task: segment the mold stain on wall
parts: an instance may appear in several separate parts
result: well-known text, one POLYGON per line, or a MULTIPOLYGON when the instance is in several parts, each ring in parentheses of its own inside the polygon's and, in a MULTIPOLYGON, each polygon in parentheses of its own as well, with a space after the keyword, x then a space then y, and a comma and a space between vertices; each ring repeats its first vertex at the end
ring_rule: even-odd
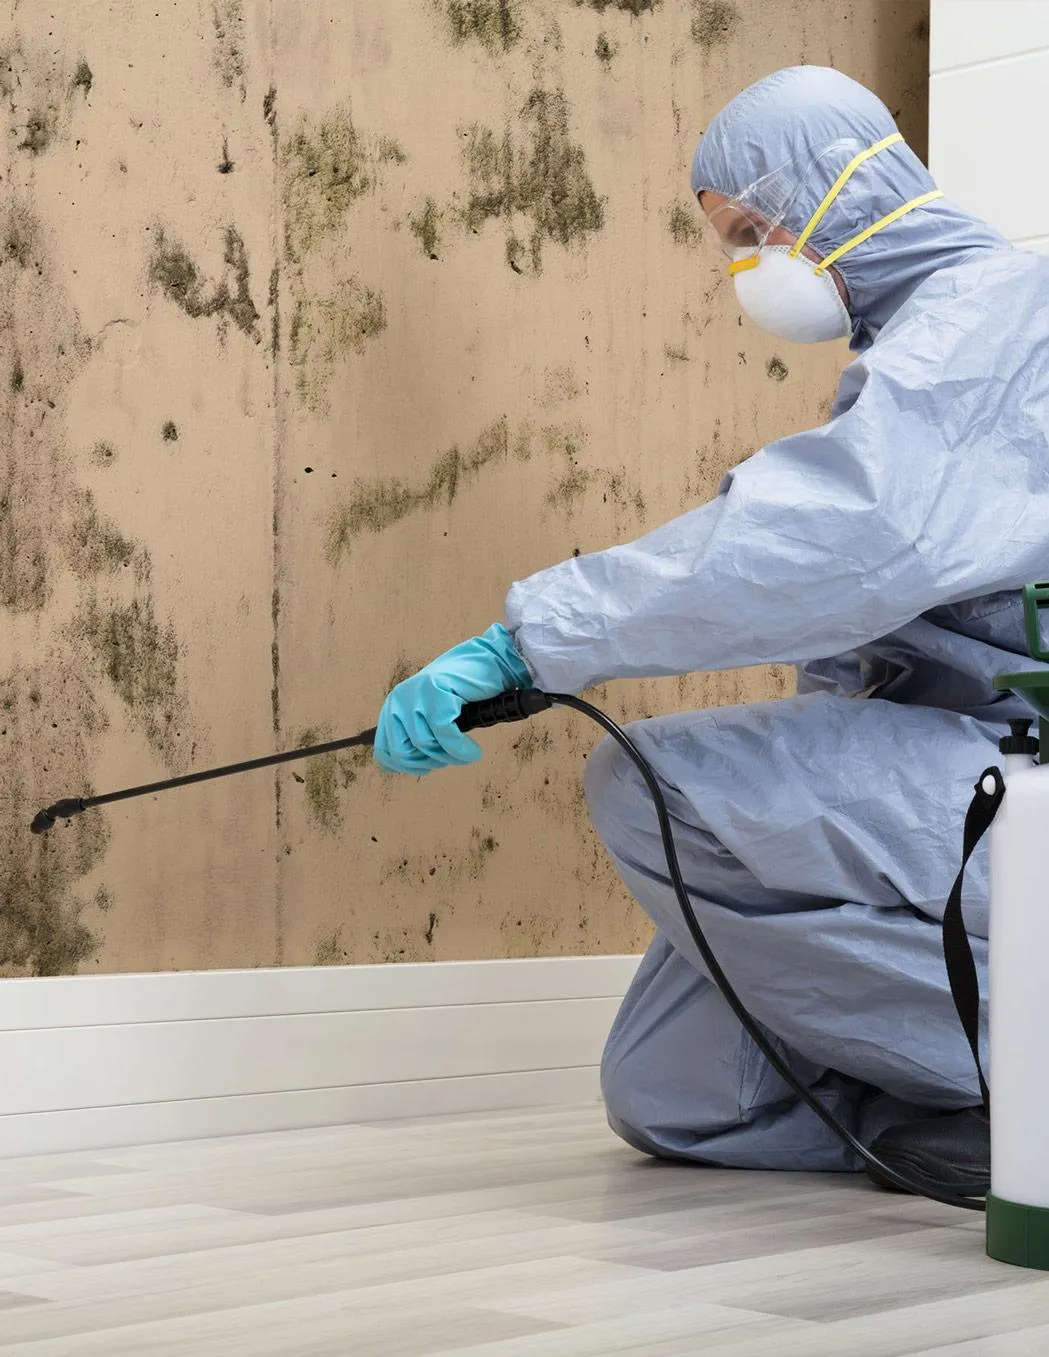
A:
POLYGON ((443 215, 432 197, 428 197, 419 213, 410 218, 409 224, 412 232, 418 241, 423 252, 430 260, 438 260, 437 250, 440 238, 439 232, 440 224, 443 215))
POLYGON ((246 97, 246 65, 244 53, 245 39, 245 20, 242 0, 213 0, 212 15, 214 38, 213 62, 222 84, 228 89, 238 91, 242 103, 246 97))
POLYGON ((373 187, 375 181, 364 139, 359 135, 348 107, 337 107, 318 120, 303 117, 297 128, 282 144, 280 154, 281 190, 284 221, 285 254, 289 262, 299 265, 321 241, 339 230, 352 204, 373 187))
POLYGON ((478 41, 491 52, 505 51, 513 46, 521 37, 521 29, 513 0, 445 0, 444 6, 448 25, 454 43, 460 45, 470 41, 478 41))
POLYGON ((81 60, 78 65, 74 74, 72 82, 74 89, 82 89, 85 97, 90 94, 93 86, 93 73, 86 61, 81 60))
MULTIPOLYGON (((362 773, 369 768, 372 762, 371 748, 361 747, 314 756, 306 760, 304 774, 295 774, 295 780, 304 786, 308 818, 313 825, 326 833, 333 834, 343 827, 341 794, 357 782, 362 773)), ((301 733, 295 744, 296 749, 330 741, 333 737, 328 728, 308 728, 301 733)))
MULTIPOLYGON (((108 840, 106 815, 99 810, 58 825, 46 836, 29 835, 27 821, 33 810, 62 794, 91 794, 90 769, 106 720, 81 652, 69 636, 47 630, 47 610, 63 571, 70 571, 79 591, 134 569, 137 546, 100 512, 91 494, 77 484, 64 433, 70 391, 92 352, 54 262, 47 234, 33 211, 31 179, 15 158, 0 214, 0 361, 13 375, 0 404, 0 627, 5 614, 38 614, 42 625, 39 653, 30 664, 0 653, 0 963, 0 976, 70 975, 99 954, 103 916, 113 913, 112 895, 100 886, 89 896, 76 885, 103 860, 108 840)), ((57 79, 45 57, 26 56, 20 47, 0 64, 6 106, 0 106, 0 119, 13 134, 7 144, 16 155, 20 116, 16 97, 35 97, 57 79)), ((61 135, 63 118, 53 124, 61 135)))
POLYGON ((329 409, 328 390, 339 366, 350 354, 363 354, 369 342, 386 328, 386 309, 382 294, 357 275, 339 277, 337 266, 324 273, 323 290, 311 285, 308 265, 322 244, 341 233, 352 206, 379 185, 384 169, 404 165, 408 159, 397 140, 385 135, 368 140, 358 131, 348 107, 340 106, 315 119, 303 117, 293 133, 278 144, 278 164, 283 222, 283 243, 293 307, 289 336, 290 354, 300 398, 307 409, 319 414, 329 409))
POLYGON ((71 974, 96 955, 101 944, 101 916, 109 911, 113 899, 106 893, 89 900, 76 891, 76 883, 100 864, 108 842, 107 821, 100 810, 57 825, 47 836, 38 837, 28 834, 27 810, 49 802, 56 786, 91 794, 87 771, 95 741, 105 727, 105 717, 69 654, 48 653, 42 664, 18 667, 0 677, 0 837, 5 849, 0 854, 0 976, 46 976, 71 974))
POLYGON ((618 45, 610 41, 607 34, 603 31, 598 34, 595 44, 595 55, 606 69, 610 68, 611 63, 618 51, 618 45))
POLYGON ((646 13, 653 13, 662 0, 575 0, 576 6, 585 6, 602 14, 607 10, 617 10, 627 13, 636 18, 646 13))
POLYGON ((90 69, 83 61, 72 78, 64 77, 51 51, 26 45, 16 32, 0 40, 0 99, 6 106, 8 132, 17 150, 31 159, 45 155, 55 142, 68 134, 73 114, 73 98, 81 88, 88 93, 91 85, 85 86, 85 78, 90 78, 90 69))
POLYGON ((148 588, 138 589, 128 603, 90 595, 70 629, 72 635, 85 642, 98 668, 126 707, 130 718, 170 769, 180 770, 186 762, 186 742, 183 738, 188 711, 179 675, 180 647, 172 624, 163 625, 156 617, 152 596, 148 588))
POLYGON ((346 965, 351 959, 342 939, 343 928, 337 928, 329 933, 324 933, 317 941, 313 960, 313 964, 317 966, 346 965))
POLYGON ((162 226, 158 225, 152 231, 153 243, 148 269, 149 281, 190 318, 227 318, 258 344, 261 339, 258 327, 260 316, 251 296, 249 264, 244 240, 233 226, 227 226, 224 235, 224 275, 218 283, 209 284, 200 268, 180 242, 169 237, 162 226))
POLYGON ((742 16, 735 6, 724 0, 693 0, 693 16, 690 28, 692 38, 705 54, 736 39, 742 25, 742 16))
POLYGON ((681 203, 675 203, 669 214, 668 229, 675 244, 683 247, 694 248, 700 244, 702 237, 701 225, 695 210, 690 210, 681 203))
POLYGON ((104 574, 113 574, 134 565, 139 578, 147 578, 149 570, 148 557, 111 522, 100 517, 92 491, 74 486, 70 491, 64 537, 65 554, 68 564, 78 578, 88 580, 104 574))
POLYGON ((334 565, 351 550, 354 542, 363 535, 381 532, 417 511, 453 503, 462 485, 473 481, 483 468, 508 456, 509 446, 507 421, 503 417, 485 430, 470 448, 464 451, 455 446, 438 456, 424 482, 414 486, 395 478, 382 478, 371 481, 359 480, 348 497, 337 506, 329 521, 327 552, 329 562, 334 565))
POLYGON ((317 296, 300 295, 296 302, 289 333, 290 360, 296 371, 296 381, 302 402, 310 411, 321 412, 328 408, 328 389, 339 361, 350 353, 363 354, 368 342, 384 330, 387 322, 383 297, 354 277, 337 280, 328 294, 317 296))
POLYGON ((478 234, 489 220, 502 220, 506 230, 506 260, 514 272, 541 272, 543 247, 547 241, 566 247, 583 242, 588 234, 599 231, 604 224, 604 204, 590 180, 584 147, 571 137, 569 101, 562 91, 535 87, 515 120, 507 123, 501 134, 477 123, 465 130, 464 158, 470 181, 468 200, 460 216, 469 230, 478 234))

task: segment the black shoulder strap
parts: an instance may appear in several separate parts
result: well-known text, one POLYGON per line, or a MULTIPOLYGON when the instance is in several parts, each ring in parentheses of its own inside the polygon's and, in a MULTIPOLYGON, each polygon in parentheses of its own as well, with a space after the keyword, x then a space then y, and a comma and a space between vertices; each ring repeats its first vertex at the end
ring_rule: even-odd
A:
POLYGON ((986 770, 975 785, 975 794, 966 814, 962 864, 947 901, 943 919, 943 949, 952 997, 975 1060, 984 1106, 989 1108, 989 1093, 980 1058, 979 1039, 979 988, 976 968, 962 913, 962 894, 965 870, 973 851, 994 819, 1005 793, 1005 783, 1001 772, 996 766, 986 770))

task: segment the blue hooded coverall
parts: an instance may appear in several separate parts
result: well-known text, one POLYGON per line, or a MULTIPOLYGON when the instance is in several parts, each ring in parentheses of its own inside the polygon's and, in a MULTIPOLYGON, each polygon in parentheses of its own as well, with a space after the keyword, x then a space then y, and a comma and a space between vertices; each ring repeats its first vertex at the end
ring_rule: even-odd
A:
MULTIPOLYGON (((1012 249, 995 231, 943 198, 905 216, 841 258, 857 355, 843 373, 829 423, 767 445, 726 477, 715 499, 629 544, 567 561, 512 586, 505 623, 538 687, 568 693, 617 677, 671 675, 785 661, 799 664, 798 697, 637 722, 630 732, 663 781, 692 905, 732 983, 801 1079, 865 1142, 892 1123, 980 1102, 976 1073, 948 988, 939 932, 945 900, 959 864, 964 812, 1008 718, 1029 715, 1017 699, 992 690, 996 672, 1028 667, 1018 587, 1049 573, 1049 259, 1012 249)), ((658 928, 606 1043, 601 1078, 611 1126, 631 1145, 659 1156, 754 1168, 855 1169, 860 1165, 766 1063, 705 973, 668 882, 654 811, 638 774, 614 745, 606 742, 590 758, 586 786, 594 823, 622 877, 658 928)), ((807 180, 783 225, 799 233, 848 159, 896 130, 889 112, 874 95, 834 70, 793 67, 749 87, 711 122, 695 158, 691 188, 734 196, 772 169, 841 140, 846 143, 807 180)), ((902 142, 871 158, 855 172, 808 242, 823 255, 934 183, 902 142)), ((968 872, 967 922, 986 995, 986 856, 978 852, 968 872)))

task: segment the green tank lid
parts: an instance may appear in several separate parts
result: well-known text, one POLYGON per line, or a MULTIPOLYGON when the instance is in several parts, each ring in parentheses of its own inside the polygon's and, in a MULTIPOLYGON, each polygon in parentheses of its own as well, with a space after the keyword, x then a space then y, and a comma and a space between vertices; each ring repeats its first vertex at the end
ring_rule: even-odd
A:
MULTIPOLYGON (((1023 698, 1044 720, 1049 720, 1049 668, 1040 670, 1027 670, 998 674, 993 681, 997 691, 1013 691, 1023 698)), ((1039 612, 1044 607, 1049 607, 1049 583, 1042 582, 1025 585, 1023 592, 1025 625, 1028 650, 1031 658, 1049 665, 1049 651, 1042 642, 1039 612)))

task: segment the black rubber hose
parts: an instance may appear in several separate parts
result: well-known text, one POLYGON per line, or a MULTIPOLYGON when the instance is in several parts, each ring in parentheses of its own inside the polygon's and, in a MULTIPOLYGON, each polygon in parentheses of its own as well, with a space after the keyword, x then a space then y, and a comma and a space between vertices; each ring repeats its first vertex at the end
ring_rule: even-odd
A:
POLYGON ((829 1129, 872 1169, 897 1188, 950 1206, 980 1212, 987 1210, 985 1201, 979 1198, 929 1191, 918 1187, 882 1162, 827 1110, 800 1080, 768 1039, 737 994, 718 962, 693 911, 678 860, 668 810, 662 790, 651 766, 621 727, 603 712, 582 699, 568 695, 547 694, 553 704, 569 708, 587 715, 604 729, 630 757, 645 781, 656 811, 668 872, 682 915, 711 977, 744 1029, 777 1072, 829 1129))

